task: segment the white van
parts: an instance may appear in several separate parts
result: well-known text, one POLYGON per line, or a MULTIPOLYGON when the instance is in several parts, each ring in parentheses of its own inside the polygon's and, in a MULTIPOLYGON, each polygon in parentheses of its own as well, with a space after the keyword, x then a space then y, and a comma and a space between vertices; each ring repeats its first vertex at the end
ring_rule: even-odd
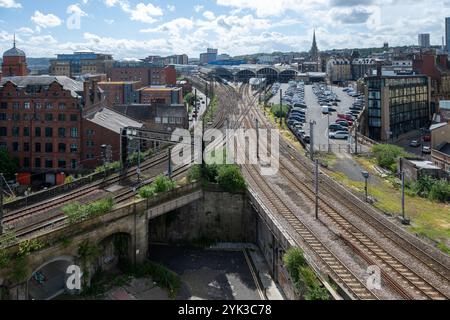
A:
POLYGON ((329 114, 329 107, 327 106, 322 106, 322 114, 329 114))

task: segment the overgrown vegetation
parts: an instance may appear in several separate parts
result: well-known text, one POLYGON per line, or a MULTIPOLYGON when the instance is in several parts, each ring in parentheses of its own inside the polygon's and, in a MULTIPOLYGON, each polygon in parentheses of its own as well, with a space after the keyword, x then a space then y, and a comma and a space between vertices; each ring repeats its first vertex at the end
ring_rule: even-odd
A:
POLYGON ((172 191, 176 186, 176 182, 171 179, 162 173, 161 175, 157 176, 151 185, 145 186, 139 189, 138 193, 140 197, 145 199, 153 196, 159 193, 162 193, 172 191))
POLYGON ((113 197, 108 197, 94 202, 89 204, 81 204, 78 202, 71 203, 67 205, 62 208, 63 213, 67 216, 70 224, 78 223, 87 219, 91 217, 98 216, 111 211, 115 204, 113 197))
POLYGON ((286 118, 288 113, 289 113, 290 108, 289 105, 282 105, 281 109, 279 104, 277 105, 273 105, 270 110, 273 115, 277 118, 283 117, 281 118, 286 118))
POLYGON ((424 198, 427 198, 433 201, 446 202, 450 202, 450 184, 447 180, 443 179, 441 180, 435 179, 429 176, 423 176, 415 182, 410 185, 409 188, 412 192, 413 195, 417 195, 424 198))
POLYGON ((303 297, 307 300, 330 300, 330 293, 323 287, 311 268, 308 266, 301 250, 293 247, 287 251, 283 257, 283 260, 287 270, 296 288, 302 297, 303 297))
POLYGON ((208 183, 216 183, 220 185, 223 189, 229 192, 236 192, 245 189, 246 185, 245 179, 243 177, 239 167, 236 165, 228 165, 206 164, 203 168, 199 165, 195 165, 191 167, 188 173, 188 181, 191 183, 197 181, 202 181, 208 183))
POLYGON ((6 179, 13 179, 15 174, 18 170, 19 166, 19 162, 18 158, 15 158, 11 157, 7 150, 4 148, 0 148, 0 172, 4 174, 6 179))
POLYGON ((213 121, 214 119, 215 114, 217 113, 218 107, 218 100, 216 96, 214 96, 209 105, 207 108, 207 110, 203 116, 203 121, 204 119, 205 124, 213 121))
POLYGON ((379 166, 392 172, 395 173, 397 172, 397 163, 400 157, 408 157, 408 153, 404 151, 404 149, 400 147, 395 145, 385 144, 380 144, 372 147, 372 151, 376 159, 379 166))
POLYGON ((104 165, 100 166, 95 169, 95 173, 103 173, 106 171, 112 171, 117 170, 121 168, 121 164, 119 161, 115 161, 117 162, 108 163, 104 165))

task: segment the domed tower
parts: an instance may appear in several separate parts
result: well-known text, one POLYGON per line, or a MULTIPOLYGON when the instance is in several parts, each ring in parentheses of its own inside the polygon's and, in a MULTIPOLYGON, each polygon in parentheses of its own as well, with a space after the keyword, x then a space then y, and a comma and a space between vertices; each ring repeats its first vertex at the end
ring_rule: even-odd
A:
POLYGON ((15 36, 14 37, 13 48, 9 49, 3 54, 2 75, 3 77, 20 76, 27 76, 27 70, 26 57, 25 52, 17 48, 16 49, 16 45, 15 36))

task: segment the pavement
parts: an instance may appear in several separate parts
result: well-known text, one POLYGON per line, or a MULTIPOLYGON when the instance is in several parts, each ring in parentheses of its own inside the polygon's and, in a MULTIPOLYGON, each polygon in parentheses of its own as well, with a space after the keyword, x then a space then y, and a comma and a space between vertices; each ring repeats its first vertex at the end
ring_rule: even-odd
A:
MULTIPOLYGON (((204 114, 206 110, 206 101, 209 103, 210 101, 206 99, 206 95, 201 91, 198 88, 197 91, 197 96, 201 103, 200 106, 197 119, 200 119, 201 115, 203 115, 204 114), (201 102, 205 102, 205 103, 203 103, 201 102)), ((190 121, 189 124, 189 129, 192 129, 198 122, 198 120, 193 119, 193 121, 190 121)), ((192 112, 190 115, 189 113, 189 118, 193 117, 192 116, 192 112)), ((196 88, 193 88, 193 93, 195 89, 196 88)))
MULTIPOLYGON (((304 127, 305 132, 309 133, 310 127, 308 122, 313 121, 317 123, 314 127, 314 141, 315 149, 324 151, 327 150, 328 144, 328 123, 333 123, 338 119, 337 114, 340 113, 346 113, 352 105, 355 99, 347 95, 343 90, 343 88, 333 86, 332 91, 337 94, 341 101, 336 108, 338 112, 334 112, 328 116, 322 114, 321 106, 318 102, 313 90, 313 85, 305 85, 305 102, 308 107, 306 118, 307 122, 304 127)), ((339 146, 341 146, 341 151, 345 151, 349 142, 346 140, 339 140, 329 139, 329 142, 332 147, 332 151, 339 150, 339 146)))
POLYGON ((152 261, 159 262, 180 275, 182 282, 182 287, 177 300, 261 300, 260 296, 244 255, 242 251, 222 251, 206 250, 198 248, 194 248, 152 245, 150 249, 152 261))

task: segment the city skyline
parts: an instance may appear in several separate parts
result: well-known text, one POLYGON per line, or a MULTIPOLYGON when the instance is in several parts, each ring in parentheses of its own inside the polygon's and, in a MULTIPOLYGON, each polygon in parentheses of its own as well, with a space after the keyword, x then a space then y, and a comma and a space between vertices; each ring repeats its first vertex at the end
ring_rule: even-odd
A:
POLYGON ((418 3, 407 1, 373 0, 316 0, 312 1, 286 0, 276 2, 240 0, 226 1, 169 1, 115 0, 45 1, 34 2, 26 0, 0 0, 0 50, 4 51, 11 48, 14 34, 16 34, 17 46, 26 52, 28 57, 53 57, 58 53, 68 53, 81 50, 89 50, 113 54, 116 59, 137 59, 150 54, 165 55, 185 53, 195 58, 208 47, 218 47, 220 53, 235 55, 280 51, 306 51, 310 49, 313 30, 315 29, 319 50, 371 47, 381 47, 384 41, 393 46, 416 45, 418 33, 431 33, 431 45, 440 45, 442 37, 445 33, 445 8, 450 8, 450 0, 437 3, 429 0, 418 3))

